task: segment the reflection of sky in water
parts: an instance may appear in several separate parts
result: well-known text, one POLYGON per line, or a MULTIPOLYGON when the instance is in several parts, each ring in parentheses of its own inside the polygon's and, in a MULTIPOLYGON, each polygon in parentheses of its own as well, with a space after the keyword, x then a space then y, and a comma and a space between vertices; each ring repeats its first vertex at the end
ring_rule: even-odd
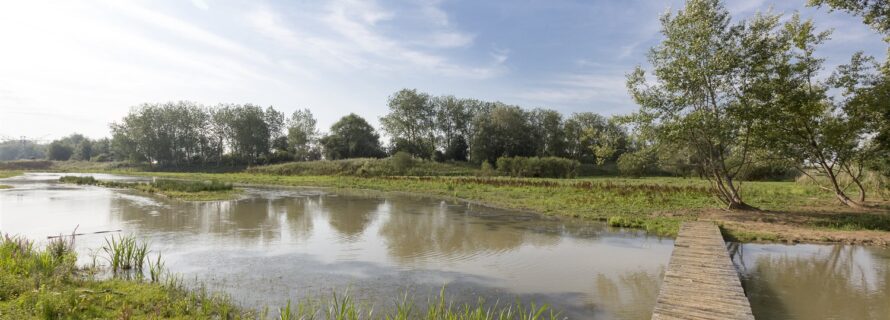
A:
MULTIPOLYGON (((4 182, 17 188, 0 193, 0 230, 39 239, 60 233, 69 233, 78 225, 78 233, 121 229, 149 240, 153 249, 162 252, 169 268, 189 279, 201 279, 214 288, 227 291, 248 305, 276 305, 285 301, 348 288, 360 298, 386 304, 378 298, 399 296, 404 290, 417 291, 417 299, 424 300, 447 283, 448 291, 473 304, 480 295, 495 301, 511 301, 516 298, 552 304, 577 319, 596 315, 606 318, 643 318, 655 301, 646 294, 657 290, 661 271, 669 257, 672 241, 646 237, 643 233, 610 231, 603 223, 568 221, 453 202, 406 196, 375 196, 360 192, 334 194, 316 189, 294 188, 248 188, 240 200, 215 202, 185 202, 147 196, 133 191, 57 184, 57 174, 31 174, 4 182)), ((107 234, 78 236, 78 248, 85 255, 89 248, 98 248, 107 234)), ((107 175, 94 175, 100 179, 126 179, 107 175)))
POLYGON ((792 245, 770 244, 746 244, 740 246, 730 245, 730 250, 735 250, 734 261, 742 275, 743 284, 750 299, 755 316, 760 319, 890 319, 890 248, 835 245, 792 245))
MULTIPOLYGON (((149 240, 153 249, 162 252, 169 268, 189 279, 200 279, 214 289, 224 290, 249 306, 275 305, 294 299, 349 289, 360 299, 386 304, 406 290, 416 291, 421 302, 448 283, 448 291, 473 304, 480 295, 492 300, 511 301, 516 298, 554 305, 573 318, 648 319, 673 241, 646 236, 642 233, 611 230, 601 223, 556 219, 447 201, 399 195, 374 196, 362 192, 333 194, 316 189, 294 188, 247 188, 244 198, 234 201, 208 202, 185 202, 145 196, 136 192, 56 184, 59 174, 32 174, 3 181, 16 188, 0 192, 0 231, 41 239, 51 234, 70 233, 77 224, 79 233, 121 229, 149 240)), ((820 294, 786 289, 807 282, 774 278, 814 278, 824 257, 831 256, 833 246, 743 245, 735 257, 746 276, 746 288, 760 298, 751 299, 756 308, 772 308, 777 304, 770 300, 783 300, 778 316, 795 316, 795 300, 786 296, 788 291, 806 299, 820 294), (790 266, 799 272, 792 274, 775 272, 790 266)), ((856 296, 872 304, 879 298, 887 299, 888 256, 873 248, 843 247, 832 276, 840 280, 832 282, 838 294, 870 293, 856 296)), ((80 253, 100 246, 106 234, 77 237, 80 253)), ((104 174, 97 179, 125 179, 104 174)), ((841 299, 855 307, 858 303, 852 299, 841 299)))

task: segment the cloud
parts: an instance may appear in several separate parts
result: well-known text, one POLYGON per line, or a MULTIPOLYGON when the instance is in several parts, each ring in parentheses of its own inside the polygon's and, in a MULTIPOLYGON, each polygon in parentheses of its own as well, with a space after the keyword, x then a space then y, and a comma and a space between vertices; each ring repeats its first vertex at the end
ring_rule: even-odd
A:
POLYGON ((589 73, 571 73, 557 75, 539 85, 532 86, 517 95, 519 97, 535 104, 554 106, 582 106, 602 108, 607 107, 625 107, 633 105, 627 94, 625 74, 613 72, 606 73, 600 72, 591 72, 589 73))
POLYGON ((473 43, 474 36, 458 31, 451 27, 446 13, 435 7, 435 2, 425 2, 419 12, 429 18, 426 24, 409 29, 428 30, 415 35, 404 32, 404 21, 396 21, 399 17, 392 11, 373 1, 336 0, 330 2, 318 12, 302 15, 295 19, 283 19, 282 14, 267 7, 261 7, 248 14, 247 20, 258 33, 285 46, 293 53, 320 61, 326 65, 342 71, 355 69, 385 73, 401 72, 414 73, 419 70, 438 75, 472 78, 490 78, 505 71, 500 64, 507 58, 498 56, 482 66, 470 66, 456 61, 438 50, 467 47, 473 43), (392 36, 393 30, 399 31, 392 36))
POLYGON ((208 3, 204 0, 191 0, 191 3, 197 8, 205 11, 209 9, 209 7, 208 3))

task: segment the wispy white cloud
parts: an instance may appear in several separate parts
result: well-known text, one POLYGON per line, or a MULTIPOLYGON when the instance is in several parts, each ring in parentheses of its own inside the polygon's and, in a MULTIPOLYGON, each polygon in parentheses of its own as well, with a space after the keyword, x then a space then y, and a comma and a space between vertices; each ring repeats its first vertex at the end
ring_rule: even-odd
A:
POLYGON ((208 10, 209 8, 207 1, 203 0, 191 0, 191 3, 197 8, 203 10, 208 10))
POLYGON ((341 70, 356 69, 388 73, 421 71, 446 76, 476 78, 489 78, 500 74, 505 70, 501 64, 506 58, 504 53, 497 53, 491 61, 473 65, 456 61, 436 50, 467 47, 473 43, 474 36, 456 30, 451 26, 446 13, 436 7, 437 2, 425 2, 418 12, 429 16, 429 24, 424 26, 431 31, 414 36, 408 36, 404 33, 390 35, 393 21, 396 17, 393 12, 374 1, 336 0, 330 2, 319 12, 310 17, 304 14, 305 21, 286 20, 278 13, 266 7, 261 7, 248 14, 248 20, 257 32, 286 46, 294 53, 318 59, 327 65, 341 70))

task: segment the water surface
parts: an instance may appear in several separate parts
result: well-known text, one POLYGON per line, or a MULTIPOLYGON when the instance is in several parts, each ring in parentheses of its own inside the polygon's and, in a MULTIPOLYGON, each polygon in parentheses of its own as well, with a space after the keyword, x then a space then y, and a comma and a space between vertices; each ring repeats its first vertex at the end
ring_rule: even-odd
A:
MULTIPOLYGON (((232 295, 239 302, 250 307, 275 307, 288 301, 348 290, 366 304, 389 305, 406 292, 423 302, 445 286, 449 295, 473 304, 482 296, 489 302, 511 303, 517 299, 550 304, 571 319, 648 319, 672 248, 673 240, 651 237, 642 232, 614 230, 601 223, 549 218, 534 214, 488 208, 460 202, 387 194, 338 193, 317 189, 248 188, 241 200, 209 202, 186 202, 144 195, 133 191, 57 183, 59 174, 29 174, 3 181, 16 188, 0 192, 0 231, 40 239, 61 233, 117 230, 149 240, 153 249, 162 252, 169 268, 187 279, 195 279, 232 295)), ((82 260, 87 260, 91 249, 98 248, 108 234, 78 236, 77 240, 82 260)), ((136 179, 109 175, 95 175, 97 179, 136 179)))
MULTIPOLYGON (((610 229, 602 223, 544 217, 533 214, 475 206, 466 203, 390 194, 337 193, 322 189, 248 188, 241 200, 209 202, 183 202, 128 191, 57 183, 59 174, 29 174, 2 181, 16 188, 0 191, 0 231, 40 239, 61 233, 117 230, 149 240, 153 250, 162 252, 169 268, 186 279, 199 280, 215 290, 225 291, 246 307, 275 307, 290 300, 324 296, 347 289, 364 303, 385 307, 407 292, 421 302, 436 294, 445 284, 449 295, 473 304, 481 296, 492 302, 532 301, 550 304, 571 319, 649 319, 674 242, 640 232, 610 229)), ((890 319, 890 248, 833 245, 728 244, 757 319, 890 319)), ((108 234, 79 236, 77 246, 84 261, 92 249, 98 248, 108 234)), ((94 175, 99 179, 144 179, 107 175, 94 175)))

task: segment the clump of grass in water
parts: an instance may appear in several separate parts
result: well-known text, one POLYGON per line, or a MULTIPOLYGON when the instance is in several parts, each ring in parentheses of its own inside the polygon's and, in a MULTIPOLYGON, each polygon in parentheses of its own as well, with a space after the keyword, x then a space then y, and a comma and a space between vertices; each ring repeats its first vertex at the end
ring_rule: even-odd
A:
POLYGON ((199 181, 166 180, 165 180, 159 180, 149 183, 152 187, 162 191, 168 191, 191 192, 191 193, 209 191, 226 191, 234 189, 231 184, 223 183, 216 181, 205 182, 199 181))
POLYGON ((79 185, 95 185, 100 182, 91 176, 64 176, 59 179, 60 182, 65 183, 71 183, 79 185))
POLYGON ((143 270, 147 255, 149 251, 146 243, 138 241, 134 236, 130 235, 117 237, 113 236, 105 239, 105 244, 101 249, 110 265, 111 271, 116 274, 133 270, 137 275, 141 275, 143 270))

